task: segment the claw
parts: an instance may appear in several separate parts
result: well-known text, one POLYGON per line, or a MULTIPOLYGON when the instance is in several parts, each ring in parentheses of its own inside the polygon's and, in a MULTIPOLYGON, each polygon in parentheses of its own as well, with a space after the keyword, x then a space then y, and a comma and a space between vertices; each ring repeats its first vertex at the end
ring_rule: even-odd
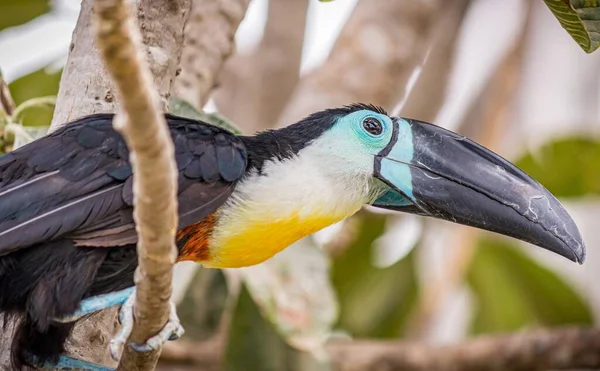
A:
POLYGON ((128 339, 133 327, 133 308, 135 301, 135 290, 133 290, 129 297, 122 306, 119 312, 118 318, 122 326, 117 335, 109 342, 109 348, 111 356, 115 361, 119 361, 122 350, 124 345, 128 339))
MULTIPOLYGON (((158 334, 147 340, 145 344, 129 344, 135 351, 143 353, 161 349, 164 343, 170 340, 175 340, 179 338, 183 335, 184 331, 176 312, 176 307, 174 303, 170 301, 170 312, 168 322, 158 334)), ((131 333, 133 326, 133 307, 135 300, 135 290, 123 305, 120 310, 119 317, 122 327, 115 338, 113 338, 109 344, 111 356, 114 360, 119 361, 121 352, 131 333)))

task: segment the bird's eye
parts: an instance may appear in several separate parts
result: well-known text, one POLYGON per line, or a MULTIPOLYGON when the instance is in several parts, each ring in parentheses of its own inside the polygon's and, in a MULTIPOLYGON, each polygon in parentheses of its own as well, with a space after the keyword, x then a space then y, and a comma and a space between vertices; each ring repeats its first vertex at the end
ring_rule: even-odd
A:
POLYGON ((363 120, 362 124, 364 129, 369 133, 376 136, 380 135, 383 131, 383 127, 380 121, 375 118, 371 117, 368 117, 363 120))

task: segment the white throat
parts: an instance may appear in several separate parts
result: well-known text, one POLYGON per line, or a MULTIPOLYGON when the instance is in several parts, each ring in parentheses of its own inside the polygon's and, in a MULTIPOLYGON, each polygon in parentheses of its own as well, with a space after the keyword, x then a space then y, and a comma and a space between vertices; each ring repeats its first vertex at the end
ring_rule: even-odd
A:
POLYGON ((319 216, 344 218, 358 211, 363 204, 367 203, 374 198, 371 176, 361 171, 349 172, 347 161, 341 158, 329 157, 325 156, 319 148, 313 145, 305 148, 291 159, 283 160, 270 160, 265 163, 260 176, 256 171, 252 173, 239 184, 231 198, 231 202, 242 209, 253 209, 255 213, 260 208, 270 213, 274 218, 292 215, 297 215, 301 218, 319 216))

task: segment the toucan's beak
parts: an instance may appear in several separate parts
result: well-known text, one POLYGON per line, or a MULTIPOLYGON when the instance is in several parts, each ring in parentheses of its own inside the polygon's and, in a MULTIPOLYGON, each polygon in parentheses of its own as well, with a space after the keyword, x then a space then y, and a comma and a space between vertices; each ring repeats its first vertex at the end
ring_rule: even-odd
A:
POLYGON ((434 125, 409 119, 394 118, 394 134, 389 146, 376 156, 374 173, 376 177, 388 185, 392 189, 376 201, 372 206, 430 216, 495 232, 523 240, 557 253, 575 262, 583 263, 586 252, 582 238, 575 223, 557 199, 541 185, 514 165, 491 151, 464 137, 434 125))

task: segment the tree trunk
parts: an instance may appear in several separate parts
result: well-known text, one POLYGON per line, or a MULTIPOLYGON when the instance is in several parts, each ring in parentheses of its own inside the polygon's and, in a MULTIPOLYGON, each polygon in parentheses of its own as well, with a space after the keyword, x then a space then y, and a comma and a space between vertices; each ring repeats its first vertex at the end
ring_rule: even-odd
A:
MULTIPOLYGON (((75 28, 67 62, 61 80, 57 103, 52 125, 53 130, 65 123, 86 115, 102 112, 115 112, 117 108, 117 100, 115 88, 105 68, 95 44, 92 0, 83 0, 79 17, 75 28)), ((142 39, 145 49, 145 53, 151 68, 154 85, 161 96, 161 108, 166 109, 172 82, 175 77, 183 43, 183 31, 189 7, 189 0, 173 0, 166 2, 162 0, 136 0, 137 22, 142 31, 142 39)), ((108 344, 118 328, 116 317, 117 308, 110 308, 81 321, 76 325, 71 337, 67 343, 67 354, 73 357, 113 367, 117 366, 108 352, 108 344)), ((9 369, 8 364, 11 331, 5 332, 0 345, 4 351, 0 353, 0 369, 9 369)))
MULTIPOLYGON (((93 1, 83 0, 79 17, 73 35, 68 58, 62 75, 56 108, 52 122, 53 129, 63 124, 85 115, 104 112, 115 112, 117 103, 115 88, 106 70, 96 47, 93 23, 93 1)), ((165 1, 157 0, 136 0, 137 22, 142 31, 142 39, 153 76, 155 86, 161 98, 162 108, 167 109, 171 90, 171 84, 175 77, 181 54, 183 29, 187 15, 183 2, 187 4, 190 0, 165 1)))

